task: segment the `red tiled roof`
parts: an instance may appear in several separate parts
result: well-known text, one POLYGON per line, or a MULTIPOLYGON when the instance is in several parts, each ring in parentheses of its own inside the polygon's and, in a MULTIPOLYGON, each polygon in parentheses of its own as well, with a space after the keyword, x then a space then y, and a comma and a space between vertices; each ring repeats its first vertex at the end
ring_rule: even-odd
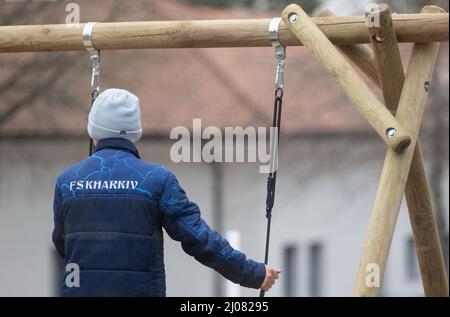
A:
MULTIPOLYGON (((140 97, 144 134, 166 134, 175 126, 192 127, 192 118, 201 118, 204 126, 265 126, 270 125, 273 105, 274 57, 272 48, 223 48, 219 49, 191 49, 108 51, 102 52, 102 69, 101 80, 103 89, 114 87, 129 89, 140 97)), ((74 135, 84 135, 89 103, 90 69, 87 52, 70 53, 29 53, 0 55, 0 136, 65 134, 74 135), (24 70, 13 87, 2 92, 2 87, 15 72, 28 63, 35 66, 24 70), (2 114, 17 103, 21 108, 2 122, 2 114)), ((369 131, 368 125, 353 107, 338 86, 304 48, 289 47, 287 51, 286 82, 283 116, 283 133, 358 131, 369 131)), ((191 7, 178 1, 138 1, 128 2, 102 1, 81 1, 82 21, 178 20, 184 19, 253 18, 269 17, 277 15, 271 12, 258 14, 240 10, 221 10, 204 7, 191 7), (113 16, 108 12, 114 5, 113 16)), ((20 24, 63 23, 64 3, 53 3, 41 13, 27 16, 10 24, 20 24)), ((2 12, 11 12, 13 4, 9 3, 2 12)))

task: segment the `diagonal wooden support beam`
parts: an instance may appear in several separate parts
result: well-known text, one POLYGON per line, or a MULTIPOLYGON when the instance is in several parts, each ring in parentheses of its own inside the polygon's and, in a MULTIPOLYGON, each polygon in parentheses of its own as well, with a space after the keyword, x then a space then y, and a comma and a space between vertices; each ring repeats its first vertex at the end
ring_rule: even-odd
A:
MULTIPOLYGON (((448 281, 433 208, 431 192, 428 183, 421 152, 420 141, 417 142, 405 190, 410 220, 412 227, 421 273, 425 296, 448 296, 448 281)), ((379 27, 368 27, 371 39, 378 72, 385 102, 388 109, 394 114, 396 113, 405 77, 400 52, 389 6, 380 3, 378 14, 380 23, 379 27)), ((445 10, 435 6, 427 6, 421 11, 428 13, 441 13, 445 10)), ((369 8, 365 17, 371 17, 374 12, 369 8)))
POLYGON ((295 36, 299 39, 310 52, 325 68, 332 76, 335 81, 339 84, 356 107, 389 146, 392 149, 396 152, 401 152, 411 144, 411 136, 385 107, 374 94, 352 67, 351 65, 303 10, 300 6, 293 4, 285 8, 282 13, 282 17, 284 22, 295 36))
MULTIPOLYGON (((338 49, 350 60, 361 69, 366 76, 375 84, 379 87, 379 81, 378 76, 377 69, 375 65, 375 59, 374 54, 372 50, 368 45, 364 44, 354 44, 352 45, 337 45, 338 49)), ((317 16, 322 17, 331 17, 335 15, 329 10, 324 10, 317 16)))
MULTIPOLYGON (((375 59, 375 65, 378 76, 380 80, 379 84, 381 87, 386 106, 392 114, 396 114, 405 77, 403 67, 402 60, 396 36, 395 30, 392 25, 392 17, 390 11, 389 6, 385 4, 379 4, 377 12, 374 12, 372 7, 366 11, 366 18, 369 19, 376 13, 379 17, 379 26, 375 27, 368 27, 369 32, 375 59)), ((370 25, 369 21, 367 24, 370 25)))
POLYGON ((401 94, 397 114, 398 121, 413 135, 413 145, 400 154, 389 149, 387 152, 374 205, 356 282, 353 291, 353 296, 377 296, 379 292, 379 283, 371 284, 369 274, 374 267, 379 274, 379 281, 382 280, 402 199, 414 154, 427 97, 439 47, 438 42, 430 44, 415 44, 401 94))

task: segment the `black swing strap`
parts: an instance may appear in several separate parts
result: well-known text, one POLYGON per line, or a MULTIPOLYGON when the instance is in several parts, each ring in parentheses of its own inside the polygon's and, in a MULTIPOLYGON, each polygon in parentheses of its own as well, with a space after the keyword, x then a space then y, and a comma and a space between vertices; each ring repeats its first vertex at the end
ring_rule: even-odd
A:
MULTIPOLYGON (((277 60, 276 69, 275 94, 273 118, 271 135, 270 166, 269 175, 267 181, 266 213, 267 225, 264 264, 268 264, 272 211, 274 203, 275 195, 276 181, 278 165, 278 150, 281 125, 281 118, 284 78, 284 71, 286 52, 285 47, 279 42, 278 31, 281 20, 281 18, 275 18, 271 20, 269 27, 269 37, 272 45, 275 49, 275 55, 277 60)), ((264 297, 265 293, 262 289, 260 292, 260 297, 264 297)))
MULTIPOLYGON (((100 51, 95 48, 92 41, 92 35, 96 22, 89 22, 85 24, 82 34, 84 46, 90 55, 91 69, 91 108, 100 91, 100 51)), ((90 137, 89 140, 89 155, 92 155, 94 146, 93 141, 90 137)))

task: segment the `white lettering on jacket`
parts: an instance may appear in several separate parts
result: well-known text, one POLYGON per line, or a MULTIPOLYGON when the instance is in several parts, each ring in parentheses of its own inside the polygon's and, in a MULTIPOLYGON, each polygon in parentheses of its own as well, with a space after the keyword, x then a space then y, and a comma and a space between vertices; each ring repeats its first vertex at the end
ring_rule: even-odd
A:
POLYGON ((78 190, 100 190, 121 189, 136 189, 139 184, 139 181, 123 180, 116 180, 94 181, 90 181, 79 180, 75 181, 71 181, 69 185, 69 191, 78 190))

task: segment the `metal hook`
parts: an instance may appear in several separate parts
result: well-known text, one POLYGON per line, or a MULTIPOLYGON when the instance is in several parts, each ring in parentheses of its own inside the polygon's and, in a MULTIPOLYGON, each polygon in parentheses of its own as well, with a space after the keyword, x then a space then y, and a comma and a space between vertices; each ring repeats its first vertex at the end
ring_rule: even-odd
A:
POLYGON ((92 41, 92 35, 94 27, 97 22, 90 22, 85 24, 82 34, 83 40, 83 44, 86 49, 90 54, 90 58, 92 70, 91 75, 91 86, 94 99, 98 94, 100 90, 100 51, 95 48, 92 41))
POLYGON ((271 19, 268 30, 269 34, 269 38, 272 45, 275 49, 275 55, 278 60, 281 60, 286 58, 286 53, 285 48, 281 43, 279 37, 279 27, 281 23, 282 19, 278 17, 271 19))
POLYGON ((272 45, 275 49, 275 56, 277 60, 276 74, 275 87, 278 89, 282 89, 284 85, 284 68, 285 64, 284 60, 286 57, 286 48, 281 43, 279 37, 279 27, 281 23, 282 19, 278 17, 271 19, 268 30, 269 34, 269 39, 272 45))

